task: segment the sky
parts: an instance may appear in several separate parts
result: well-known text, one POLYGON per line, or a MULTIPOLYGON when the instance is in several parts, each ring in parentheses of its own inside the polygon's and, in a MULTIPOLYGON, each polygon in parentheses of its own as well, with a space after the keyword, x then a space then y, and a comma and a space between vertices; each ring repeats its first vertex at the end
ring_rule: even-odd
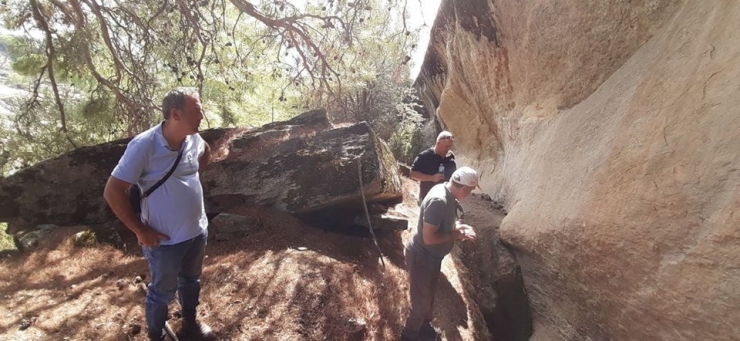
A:
POLYGON ((408 4, 409 18, 409 24, 412 28, 421 27, 418 45, 418 47, 412 57, 413 67, 411 71, 410 77, 412 80, 416 78, 422 65, 429 40, 431 29, 439 7, 441 0, 409 0, 408 4))

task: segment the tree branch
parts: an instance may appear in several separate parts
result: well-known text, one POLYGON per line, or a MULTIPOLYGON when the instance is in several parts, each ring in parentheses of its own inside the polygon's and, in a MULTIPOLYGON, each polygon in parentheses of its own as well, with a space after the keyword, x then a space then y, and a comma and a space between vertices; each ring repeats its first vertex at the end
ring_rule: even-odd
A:
MULTIPOLYGON (((32 6, 33 15, 39 26, 45 34, 46 42, 46 50, 47 61, 46 68, 48 72, 48 76, 51 84, 58 109, 60 113, 61 129, 67 140, 74 148, 78 147, 76 143, 69 136, 66 124, 66 119, 64 107, 60 97, 59 92, 54 73, 53 62, 55 58, 55 49, 53 44, 53 40, 50 28, 46 19, 41 13, 36 0, 30 0, 31 8, 32 6)), ((37 87, 34 91, 37 95, 37 87)))
POLYGON ((193 29, 193 33, 201 44, 202 48, 200 56, 197 62, 197 68, 198 74, 197 78, 198 84, 198 89, 199 93, 202 92, 203 85, 204 79, 202 68, 202 62, 205 56, 208 46, 208 44, 203 37, 200 31, 200 26, 193 16, 190 10, 183 0, 175 0, 180 8, 180 11, 185 17, 190 24, 193 29))
POLYGON ((118 83, 122 78, 121 74, 121 70, 125 71, 128 76, 133 76, 133 74, 122 62, 111 41, 110 35, 107 23, 100 10, 100 6, 93 0, 80 0, 89 6, 95 15, 97 17, 104 42, 108 49, 113 59, 116 75, 114 82, 118 83))
POLYGON ((341 91, 341 81, 339 77, 339 73, 333 69, 321 49, 314 43, 312 39, 305 30, 300 28, 295 25, 295 19, 290 18, 298 18, 301 16, 278 19, 274 19, 267 17, 256 10, 253 4, 244 0, 231 0, 232 4, 240 10, 261 22, 270 28, 275 29, 281 28, 288 32, 288 36, 294 44, 305 65, 307 66, 308 60, 307 56, 300 47, 294 35, 297 35, 304 44, 307 45, 311 53, 319 59, 321 75, 317 77, 309 70, 312 68, 307 68, 312 78, 318 78, 321 83, 326 86, 327 91, 332 92, 332 88, 328 82, 327 71, 336 77, 341 91))
MULTIPOLYGON (((115 94, 117 99, 127 105, 132 112, 136 112, 139 107, 135 102, 123 93, 119 86, 103 76, 99 73, 93 62, 89 47, 86 44, 82 49, 86 64, 91 73, 98 83, 107 87, 115 94)), ((77 0, 69 0, 77 14, 76 17, 77 22, 76 29, 84 33, 85 27, 85 19, 81 6, 77 0)))

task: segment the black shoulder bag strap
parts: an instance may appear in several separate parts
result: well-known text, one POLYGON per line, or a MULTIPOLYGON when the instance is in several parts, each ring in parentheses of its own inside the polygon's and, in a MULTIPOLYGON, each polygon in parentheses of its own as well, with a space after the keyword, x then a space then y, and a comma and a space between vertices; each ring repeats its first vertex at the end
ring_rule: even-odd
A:
POLYGON ((142 199, 147 197, 154 191, 159 187, 173 174, 179 163, 181 159, 182 153, 182 149, 181 149, 173 165, 167 174, 162 178, 154 185, 150 188, 142 195, 142 199))

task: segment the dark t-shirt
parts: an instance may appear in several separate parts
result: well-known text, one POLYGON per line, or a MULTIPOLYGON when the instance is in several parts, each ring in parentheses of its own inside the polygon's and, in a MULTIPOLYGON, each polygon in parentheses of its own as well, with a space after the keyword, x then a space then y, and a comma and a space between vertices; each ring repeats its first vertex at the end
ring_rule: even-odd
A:
MULTIPOLYGON (((431 175, 437 174, 439 171, 439 166, 443 164, 444 166, 444 180, 439 182, 449 181, 450 178, 456 169, 455 157, 451 150, 445 158, 435 153, 434 148, 430 148, 418 154, 412 166, 411 170, 420 172, 424 174, 431 175)), ((428 181, 420 181, 419 197, 420 201, 424 199, 429 190, 438 183, 428 181)))
POLYGON ((423 222, 439 227, 439 232, 446 233, 452 232, 455 227, 456 215, 457 201, 447 187, 443 184, 438 184, 431 189, 421 204, 417 230, 412 240, 412 247, 420 248, 437 259, 441 259, 451 251, 454 245, 455 241, 449 241, 445 243, 434 245, 425 245, 423 241, 423 222))

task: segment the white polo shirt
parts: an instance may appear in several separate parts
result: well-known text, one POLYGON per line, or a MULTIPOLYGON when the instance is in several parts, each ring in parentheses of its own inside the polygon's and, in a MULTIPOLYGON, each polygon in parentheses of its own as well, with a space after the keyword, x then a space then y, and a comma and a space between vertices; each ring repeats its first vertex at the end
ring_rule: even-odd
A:
MULTIPOLYGON (((207 219, 204 208, 203 192, 198 173, 199 163, 198 159, 205 152, 205 142, 198 133, 187 136, 182 146, 183 154, 175 172, 147 198, 142 201, 141 221, 171 238, 167 241, 161 241, 161 245, 173 245, 195 237, 207 231, 207 219)), ((170 149, 162 133, 162 122, 156 126, 138 135, 131 140, 119 162, 112 173, 113 177, 129 183, 138 183, 143 193, 165 176, 172 166, 177 157, 179 151, 170 149)))

